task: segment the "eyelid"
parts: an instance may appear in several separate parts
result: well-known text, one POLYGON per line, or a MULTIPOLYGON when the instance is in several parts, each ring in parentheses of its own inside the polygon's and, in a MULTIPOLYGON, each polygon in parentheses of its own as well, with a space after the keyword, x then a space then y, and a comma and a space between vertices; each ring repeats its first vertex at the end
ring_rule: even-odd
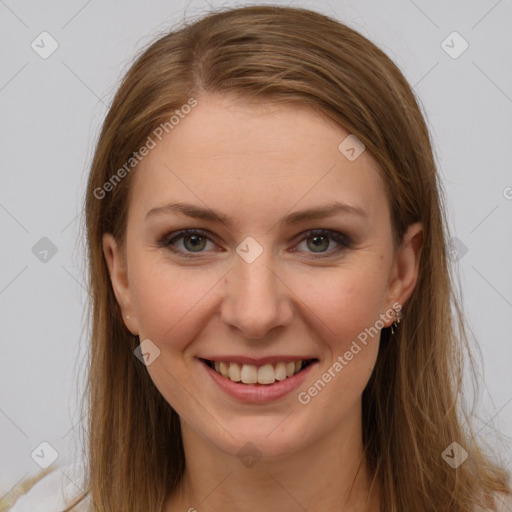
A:
MULTIPOLYGON (((319 258, 333 256, 338 254, 344 250, 352 248, 353 244, 351 238, 345 234, 336 230, 320 228, 306 230, 296 235, 292 240, 297 240, 296 245, 305 240, 314 236, 324 236, 336 242, 339 246, 326 252, 308 252, 315 258, 319 258)), ((218 238, 207 230, 196 228, 189 228, 166 234, 159 243, 159 246, 166 248, 181 256, 189 258, 197 258, 209 252, 184 252, 172 246, 172 244, 188 235, 192 235, 197 234, 218 245, 218 238)), ((294 248, 291 252, 301 252, 294 248)))

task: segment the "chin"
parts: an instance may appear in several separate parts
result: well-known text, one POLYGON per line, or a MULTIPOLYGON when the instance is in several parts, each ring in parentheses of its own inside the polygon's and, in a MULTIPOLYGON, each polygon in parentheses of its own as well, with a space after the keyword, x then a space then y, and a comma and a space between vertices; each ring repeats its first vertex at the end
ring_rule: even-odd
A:
MULTIPOLYGON (((226 430, 221 428, 221 432, 217 432, 203 436, 207 442, 226 454, 239 458, 243 461, 246 457, 250 460, 260 459, 271 460, 278 460, 286 458, 305 448, 309 444, 313 444, 315 435, 311 430, 307 431, 294 421, 290 422, 289 419, 268 416, 263 418, 249 417, 245 420, 234 422, 226 426, 226 430), (308 434, 304 434, 305 430, 308 434)), ((318 437, 322 436, 324 432, 319 432, 318 437)))

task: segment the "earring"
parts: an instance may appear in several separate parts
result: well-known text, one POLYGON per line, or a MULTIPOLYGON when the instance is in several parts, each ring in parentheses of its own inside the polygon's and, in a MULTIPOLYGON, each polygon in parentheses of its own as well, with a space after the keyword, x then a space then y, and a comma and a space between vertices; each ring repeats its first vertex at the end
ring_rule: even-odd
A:
POLYGON ((402 317, 402 315, 401 308, 394 308, 393 311, 393 316, 397 317, 396 318, 396 319, 391 326, 390 325, 392 335, 394 335, 394 328, 397 328, 401 321, 402 317))
POLYGON ((124 317, 128 319, 128 318, 131 316, 127 315, 124 317))

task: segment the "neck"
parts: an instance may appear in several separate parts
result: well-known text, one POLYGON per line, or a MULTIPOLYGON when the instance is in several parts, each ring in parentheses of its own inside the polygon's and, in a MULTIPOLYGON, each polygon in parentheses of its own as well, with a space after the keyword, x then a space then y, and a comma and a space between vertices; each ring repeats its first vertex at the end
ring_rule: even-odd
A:
MULTIPOLYGON (((186 469, 178 487, 171 495, 167 503, 166 512, 183 511, 193 512, 235 510, 242 512, 279 511, 300 512, 315 510, 343 512, 362 512, 367 510, 369 493, 369 476, 365 465, 360 414, 350 415, 351 421, 326 434, 316 443, 277 459, 262 458, 245 464, 239 458, 225 453, 200 436, 188 425, 182 422, 182 432, 186 463, 186 469)), ((369 510, 378 510, 375 500, 369 510)))

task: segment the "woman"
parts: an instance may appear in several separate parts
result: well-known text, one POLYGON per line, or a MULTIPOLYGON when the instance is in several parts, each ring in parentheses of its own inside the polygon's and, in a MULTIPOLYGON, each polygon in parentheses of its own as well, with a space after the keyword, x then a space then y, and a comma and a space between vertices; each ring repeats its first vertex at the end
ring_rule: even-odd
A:
POLYGON ((105 120, 90 173, 86 201, 93 325, 89 380, 89 451, 85 494, 63 500, 68 510, 190 510, 447 511, 510 510, 510 476, 481 449, 459 404, 463 354, 468 350, 463 320, 447 259, 445 214, 428 131, 410 86, 390 59, 372 43, 341 23, 306 9, 258 6, 220 11, 161 38, 142 53, 126 75, 105 120))

